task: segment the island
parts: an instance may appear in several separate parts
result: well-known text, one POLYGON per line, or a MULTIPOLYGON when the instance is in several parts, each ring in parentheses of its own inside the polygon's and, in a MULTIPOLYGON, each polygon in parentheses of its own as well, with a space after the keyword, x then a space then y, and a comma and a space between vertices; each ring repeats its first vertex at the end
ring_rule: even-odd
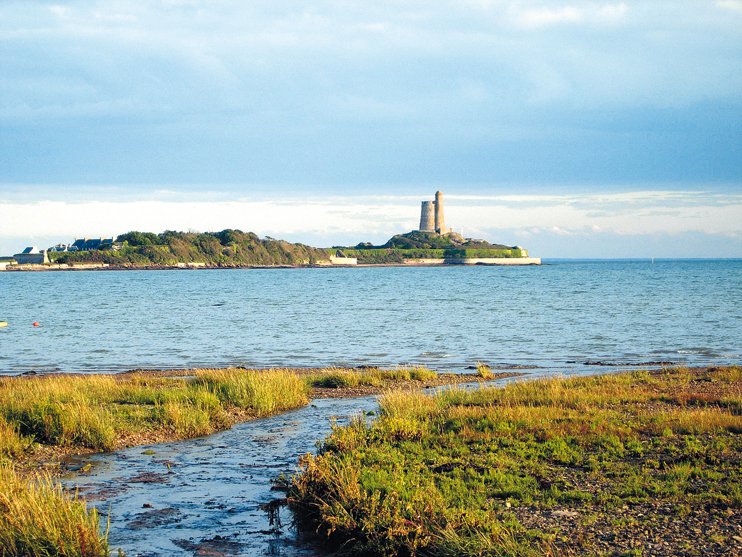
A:
POLYGON ((5 262, 0 268, 7 271, 105 269, 172 269, 383 265, 541 265, 541 258, 531 258, 523 247, 492 244, 482 239, 465 238, 445 226, 442 192, 437 191, 434 201, 422 201, 420 229, 394 236, 381 246, 363 242, 353 246, 335 246, 331 248, 318 248, 268 237, 261 238, 255 233, 226 228, 220 232, 180 232, 168 230, 161 233, 131 231, 116 237, 80 238, 69 244, 59 244, 46 250, 30 247, 5 262))

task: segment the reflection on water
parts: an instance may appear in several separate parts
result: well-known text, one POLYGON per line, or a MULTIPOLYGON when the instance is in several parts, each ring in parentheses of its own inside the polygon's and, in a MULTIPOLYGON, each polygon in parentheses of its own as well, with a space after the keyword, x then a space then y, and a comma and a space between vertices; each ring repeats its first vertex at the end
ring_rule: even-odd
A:
POLYGON ((584 362, 633 363, 658 360, 692 364, 739 363, 742 344, 742 261, 603 261, 595 262, 559 262, 539 267, 478 267, 75 272, 42 273, 0 273, 0 318, 10 324, 0 331, 0 374, 33 371, 111 371, 145 368, 238 366, 242 367, 422 364, 439 369, 459 370, 479 360, 497 367, 514 364, 547 367, 556 371, 592 371, 584 362))

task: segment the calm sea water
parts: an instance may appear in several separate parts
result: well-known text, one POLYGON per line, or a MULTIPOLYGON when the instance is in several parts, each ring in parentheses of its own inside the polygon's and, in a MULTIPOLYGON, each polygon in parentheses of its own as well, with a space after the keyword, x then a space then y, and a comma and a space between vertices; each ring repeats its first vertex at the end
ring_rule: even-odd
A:
POLYGON ((31 371, 110 372, 140 368, 187 368, 225 366, 245 367, 422 364, 440 370, 461 370, 480 360, 494 366, 523 365, 566 373, 607 369, 584 363, 597 361, 622 365, 662 360, 690 364, 742 364, 742 260, 662 260, 651 261, 554 261, 540 267, 489 267, 223 270, 18 273, 0 272, 0 320, 10 324, 0 331, 0 375, 31 371))

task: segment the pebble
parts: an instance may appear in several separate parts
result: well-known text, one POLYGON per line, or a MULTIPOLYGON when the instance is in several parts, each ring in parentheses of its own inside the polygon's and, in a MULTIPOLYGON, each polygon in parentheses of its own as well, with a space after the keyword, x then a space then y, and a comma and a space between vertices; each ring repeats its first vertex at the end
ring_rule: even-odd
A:
POLYGON ((575 518, 579 516, 578 512, 562 510, 563 511, 552 511, 551 515, 555 517, 575 518))

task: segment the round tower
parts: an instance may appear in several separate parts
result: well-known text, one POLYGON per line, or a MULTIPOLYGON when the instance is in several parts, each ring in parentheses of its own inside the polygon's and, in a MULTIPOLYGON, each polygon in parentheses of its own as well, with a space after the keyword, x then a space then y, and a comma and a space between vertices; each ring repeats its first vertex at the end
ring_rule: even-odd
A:
POLYGON ((434 206, 434 202, 430 201, 423 201, 421 209, 421 217, 419 231, 427 231, 431 232, 435 231, 435 223, 434 206))
POLYGON ((441 191, 437 191, 435 195, 435 231, 441 234, 445 234, 447 231, 445 227, 445 223, 443 207, 443 195, 441 191))

